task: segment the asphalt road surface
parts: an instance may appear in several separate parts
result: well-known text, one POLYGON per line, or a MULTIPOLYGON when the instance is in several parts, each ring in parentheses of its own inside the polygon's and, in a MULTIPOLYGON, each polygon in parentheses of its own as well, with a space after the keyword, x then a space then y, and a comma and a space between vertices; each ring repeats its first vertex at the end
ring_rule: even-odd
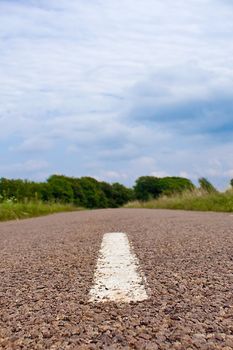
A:
POLYGON ((40 218, 0 224, 0 349, 49 349, 53 350, 78 349, 139 349, 162 350, 221 349, 228 350, 233 349, 233 215, 226 214, 130 209, 102 210, 59 214, 40 218), (126 234, 132 251, 137 259, 139 276, 144 276, 143 283, 147 296, 146 300, 125 302, 117 301, 90 302, 90 291, 95 283, 96 269, 104 233, 122 232, 126 234))

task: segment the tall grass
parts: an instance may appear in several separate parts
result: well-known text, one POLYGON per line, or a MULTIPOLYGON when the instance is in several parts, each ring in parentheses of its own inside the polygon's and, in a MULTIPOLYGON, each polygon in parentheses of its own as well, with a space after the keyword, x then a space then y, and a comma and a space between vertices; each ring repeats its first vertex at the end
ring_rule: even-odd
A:
POLYGON ((147 202, 142 202, 136 201, 128 203, 125 207, 128 208, 143 208, 172 209, 189 210, 204 211, 227 212, 233 212, 233 191, 231 190, 224 193, 218 193, 220 192, 212 193, 208 193, 198 190, 190 192, 185 192, 181 194, 177 194, 172 196, 163 196, 157 199, 151 200, 147 202))
POLYGON ((39 201, 31 202, 20 203, 16 203, 10 200, 0 203, 0 221, 3 221, 17 219, 21 219, 40 216, 60 212, 73 211, 79 209, 69 204, 51 203, 44 203, 39 201))

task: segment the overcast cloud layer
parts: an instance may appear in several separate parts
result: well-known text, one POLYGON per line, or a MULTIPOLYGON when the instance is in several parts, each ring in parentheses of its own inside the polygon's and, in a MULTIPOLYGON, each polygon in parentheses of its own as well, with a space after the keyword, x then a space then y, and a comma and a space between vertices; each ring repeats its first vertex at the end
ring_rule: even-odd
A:
POLYGON ((0 176, 28 178, 43 181, 49 174, 58 173, 75 176, 87 175, 109 181, 117 181, 131 185, 137 176, 153 174, 157 176, 172 175, 187 176, 194 180, 201 176, 206 176, 221 188, 226 187, 233 175, 233 8, 232 1, 214 0, 105 0, 0 0, 0 176))

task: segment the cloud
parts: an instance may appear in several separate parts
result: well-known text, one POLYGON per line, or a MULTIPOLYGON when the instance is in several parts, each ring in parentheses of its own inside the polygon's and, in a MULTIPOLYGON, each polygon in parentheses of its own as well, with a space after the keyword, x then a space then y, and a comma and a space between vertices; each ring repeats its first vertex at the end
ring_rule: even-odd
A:
POLYGON ((154 171, 149 175, 152 176, 157 177, 161 177, 161 178, 169 176, 170 175, 166 172, 162 171, 154 171))
POLYGON ((12 151, 21 152, 30 152, 30 153, 47 151, 53 147, 53 142, 51 139, 47 139, 43 137, 35 136, 36 137, 26 139, 25 138, 21 144, 17 144, 17 146, 10 147, 11 152, 12 151))
POLYGON ((40 171, 48 168, 49 166, 49 165, 46 161, 40 160, 42 161, 29 160, 28 161, 21 163, 13 163, 6 165, 1 165, 0 167, 0 171, 6 171, 15 172, 15 171, 20 173, 25 172, 29 172, 40 171))
POLYGON ((49 170, 76 176, 89 175, 107 178, 109 174, 118 174, 118 178, 130 185, 137 176, 154 173, 176 175, 187 172, 194 180, 200 175, 208 174, 221 186, 225 186, 233 166, 230 161, 233 148, 233 124, 232 120, 233 106, 233 78, 232 55, 233 15, 230 1, 208 0, 173 1, 146 0, 142 4, 141 0, 89 1, 1 0, 0 5, 0 150, 1 172, 7 175, 38 177, 38 169, 23 169, 14 165, 25 164, 32 159, 49 164, 49 170), (208 161, 219 161, 218 171, 208 161), (11 163, 14 170, 7 168, 11 163))
POLYGON ((121 181, 121 182, 126 180, 128 177, 128 175, 127 174, 115 171, 113 171, 109 170, 109 171, 104 172, 101 174, 101 178, 111 182, 121 181))
POLYGON ((219 77, 215 72, 207 71, 191 66, 187 71, 182 67, 171 68, 159 74, 151 76, 149 80, 137 85, 130 94, 132 102, 132 109, 129 114, 129 118, 132 120, 149 123, 166 124, 166 128, 172 128, 183 133, 184 131, 189 134, 206 133, 210 135, 217 132, 219 135, 232 133, 233 129, 232 121, 233 105, 233 90, 232 77, 224 77, 219 82, 219 77))

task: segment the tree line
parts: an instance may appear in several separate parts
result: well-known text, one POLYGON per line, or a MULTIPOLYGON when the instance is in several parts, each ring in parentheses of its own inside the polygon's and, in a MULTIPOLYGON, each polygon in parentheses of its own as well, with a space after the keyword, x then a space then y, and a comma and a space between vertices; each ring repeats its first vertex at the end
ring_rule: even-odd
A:
MULTIPOLYGON (((133 188, 129 188, 119 183, 115 183, 111 184, 106 182, 100 181, 90 177, 84 177, 78 178, 61 175, 52 175, 44 182, 37 182, 25 180, 0 178, 0 201, 10 200, 19 202, 39 200, 45 202, 50 202, 71 203, 76 206, 88 208, 113 208, 120 207, 132 200, 137 200, 146 201, 150 199, 157 198, 162 195, 170 195, 189 190, 191 191, 195 189, 194 184, 188 179, 181 177, 168 177, 160 178, 152 176, 142 176, 137 179, 133 188)), ((199 180, 200 187, 207 192, 217 191, 211 183, 204 177, 199 180)))
POLYGON ((38 200, 46 202, 72 203, 76 206, 88 208, 102 208, 113 207, 111 208, 119 207, 123 205, 133 198, 133 190, 118 183, 108 184, 110 183, 99 181, 90 177, 85 177, 77 178, 60 175, 53 175, 48 178, 46 182, 39 182, 41 183, 25 180, 0 178, 0 197, 2 201, 7 200, 12 200, 20 202, 25 201, 31 201, 38 200))

